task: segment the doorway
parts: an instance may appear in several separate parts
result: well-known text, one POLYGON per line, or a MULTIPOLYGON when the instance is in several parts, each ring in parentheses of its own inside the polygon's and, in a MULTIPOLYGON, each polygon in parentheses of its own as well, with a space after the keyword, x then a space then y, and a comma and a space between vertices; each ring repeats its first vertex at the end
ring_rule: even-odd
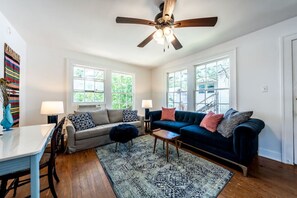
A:
POLYGON ((290 164, 297 164, 297 34, 287 36, 283 37, 282 42, 282 68, 281 72, 282 92, 281 102, 282 110, 282 151, 281 155, 283 163, 290 164))

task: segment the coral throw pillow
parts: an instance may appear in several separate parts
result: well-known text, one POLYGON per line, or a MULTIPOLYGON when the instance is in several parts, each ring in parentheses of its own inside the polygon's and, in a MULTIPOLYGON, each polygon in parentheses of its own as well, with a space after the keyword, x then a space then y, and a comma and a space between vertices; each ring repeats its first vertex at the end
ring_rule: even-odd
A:
POLYGON ((203 118, 203 119, 200 124, 200 127, 203 127, 208 130, 212 132, 215 132, 217 129, 218 124, 221 122, 224 116, 224 114, 216 114, 211 111, 203 118))
POLYGON ((175 121, 175 108, 166 108, 162 107, 162 111, 161 120, 166 120, 175 121))

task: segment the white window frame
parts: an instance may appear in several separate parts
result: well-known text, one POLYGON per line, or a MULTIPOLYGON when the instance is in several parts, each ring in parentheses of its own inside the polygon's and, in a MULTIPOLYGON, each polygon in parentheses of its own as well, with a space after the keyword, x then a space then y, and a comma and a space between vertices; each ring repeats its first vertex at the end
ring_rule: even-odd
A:
MULTIPOLYGON (((78 64, 72 64, 72 68, 71 66, 72 72, 72 78, 71 99, 72 103, 77 105, 84 104, 89 104, 87 105, 94 104, 105 104, 106 98, 106 87, 105 89, 106 81, 106 73, 104 69, 99 68, 86 65, 78 64), (94 78, 94 82, 103 82, 103 91, 97 93, 102 93, 104 94, 104 98, 103 102, 94 102, 96 101, 88 102, 75 102, 74 99, 74 91, 75 93, 74 86, 74 80, 77 79, 84 79, 85 81, 88 80, 86 77, 82 78, 76 78, 74 75, 74 67, 81 67, 87 69, 97 70, 103 72, 103 80, 95 80, 94 78)), ((84 92, 86 92, 85 89, 84 92)))
MULTIPOLYGON (((236 47, 235 49, 228 51, 227 52, 212 56, 211 57, 202 59, 196 61, 195 60, 193 65, 195 74, 196 74, 196 67, 197 65, 201 65, 206 63, 211 62, 228 57, 229 57, 230 61, 230 78, 229 97, 229 104, 230 108, 238 109, 237 108, 237 84, 236 80, 237 76, 236 69, 236 47)), ((196 112, 196 93, 195 95, 196 89, 196 75, 194 75, 194 78, 195 86, 193 91, 194 95, 193 108, 196 112)))
MULTIPOLYGON (((187 86, 187 91, 182 91, 178 92, 174 91, 175 92, 169 92, 174 94, 173 95, 175 94, 173 93, 180 93, 180 98, 179 107, 177 110, 183 110, 179 108, 182 106, 181 105, 182 102, 181 97, 182 93, 186 93, 187 97, 187 99, 186 103, 183 104, 186 104, 187 108, 182 111, 187 111, 189 109, 188 98, 188 92, 189 94, 188 87, 188 80, 189 82, 188 73, 188 69, 184 68, 182 69, 181 69, 173 71, 167 72, 166 77, 166 84, 167 82, 166 87, 167 87, 166 92, 166 105, 168 108, 169 100, 168 102, 169 88, 169 74, 179 72, 181 72, 185 70, 187 73, 187 78, 186 82, 187 86)), ((178 103, 176 102, 172 101, 174 102, 172 103, 178 103)), ((182 83, 182 82, 183 81, 179 82, 182 83)), ((175 80, 174 83, 175 85, 175 80)), ((173 97, 174 99, 174 96, 173 97)))
POLYGON ((76 65, 90 66, 92 68, 101 70, 105 71, 104 72, 105 79, 106 81, 108 73, 105 67, 101 64, 95 63, 97 62, 92 62, 74 59, 68 58, 66 58, 66 80, 65 78, 66 84, 66 101, 67 101, 65 105, 66 111, 68 113, 73 113, 73 111, 77 110, 80 105, 96 105, 96 106, 105 108, 106 106, 106 101, 108 101, 108 89, 108 84, 105 80, 104 86, 105 94, 105 103, 93 102, 95 103, 74 103, 73 100, 73 66, 76 65))
MULTIPOLYGON (((112 90, 112 75, 115 73, 124 75, 128 75, 132 77, 132 109, 136 108, 135 107, 135 74, 131 73, 122 72, 120 71, 116 71, 112 70, 110 74, 110 84, 111 100, 112 100, 112 95, 114 92, 112 90)), ((126 92, 117 92, 115 93, 120 93, 127 94, 126 92)), ((112 101, 111 102, 111 108, 112 106, 112 101)))
MULTIPOLYGON (((197 111, 200 109, 197 109, 197 104, 198 104, 196 100, 197 98, 196 99, 197 94, 196 93, 202 91, 206 94, 206 92, 210 93, 210 90, 214 95, 215 98, 216 96, 217 91, 228 90, 229 92, 229 102, 227 103, 218 103, 216 104, 217 108, 219 105, 228 105, 230 109, 230 84, 228 88, 215 88, 215 82, 213 81, 206 81, 202 83, 198 83, 200 84, 204 84, 205 86, 211 84, 209 83, 214 83, 214 87, 213 88, 205 87, 201 90, 202 89, 197 89, 198 86, 196 77, 196 73, 198 68, 204 66, 205 69, 206 67, 206 65, 212 63, 216 63, 220 61, 225 59, 229 59, 229 72, 230 70, 230 58, 231 57, 227 56, 218 59, 206 62, 203 63, 198 65, 195 65, 195 101, 194 100, 195 111, 197 111)), ((205 97, 207 96, 205 94, 204 99, 205 99, 204 102, 205 107, 206 107, 208 103, 205 100, 212 96, 205 97)), ((229 83, 232 83, 230 81, 229 79, 229 83)), ((214 111, 218 113, 216 110, 214 111)), ((225 112, 221 112, 219 113, 223 113, 225 112)), ((230 73, 229 74, 230 76, 230 73)))

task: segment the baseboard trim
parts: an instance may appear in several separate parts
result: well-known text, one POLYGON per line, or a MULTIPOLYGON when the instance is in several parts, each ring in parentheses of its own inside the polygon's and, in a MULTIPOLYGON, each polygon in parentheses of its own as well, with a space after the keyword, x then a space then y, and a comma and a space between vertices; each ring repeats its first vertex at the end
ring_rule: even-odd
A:
POLYGON ((263 157, 271 159, 277 161, 282 162, 282 160, 281 153, 279 152, 274 151, 267 149, 263 148, 259 148, 259 150, 258 155, 263 157))

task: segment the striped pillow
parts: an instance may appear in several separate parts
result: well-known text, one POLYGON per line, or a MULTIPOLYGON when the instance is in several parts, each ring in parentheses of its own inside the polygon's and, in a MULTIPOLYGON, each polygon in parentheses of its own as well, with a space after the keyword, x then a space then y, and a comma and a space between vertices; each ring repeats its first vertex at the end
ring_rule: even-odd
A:
POLYGON ((162 111, 161 120, 166 120, 175 121, 175 108, 166 108, 162 107, 162 111))

